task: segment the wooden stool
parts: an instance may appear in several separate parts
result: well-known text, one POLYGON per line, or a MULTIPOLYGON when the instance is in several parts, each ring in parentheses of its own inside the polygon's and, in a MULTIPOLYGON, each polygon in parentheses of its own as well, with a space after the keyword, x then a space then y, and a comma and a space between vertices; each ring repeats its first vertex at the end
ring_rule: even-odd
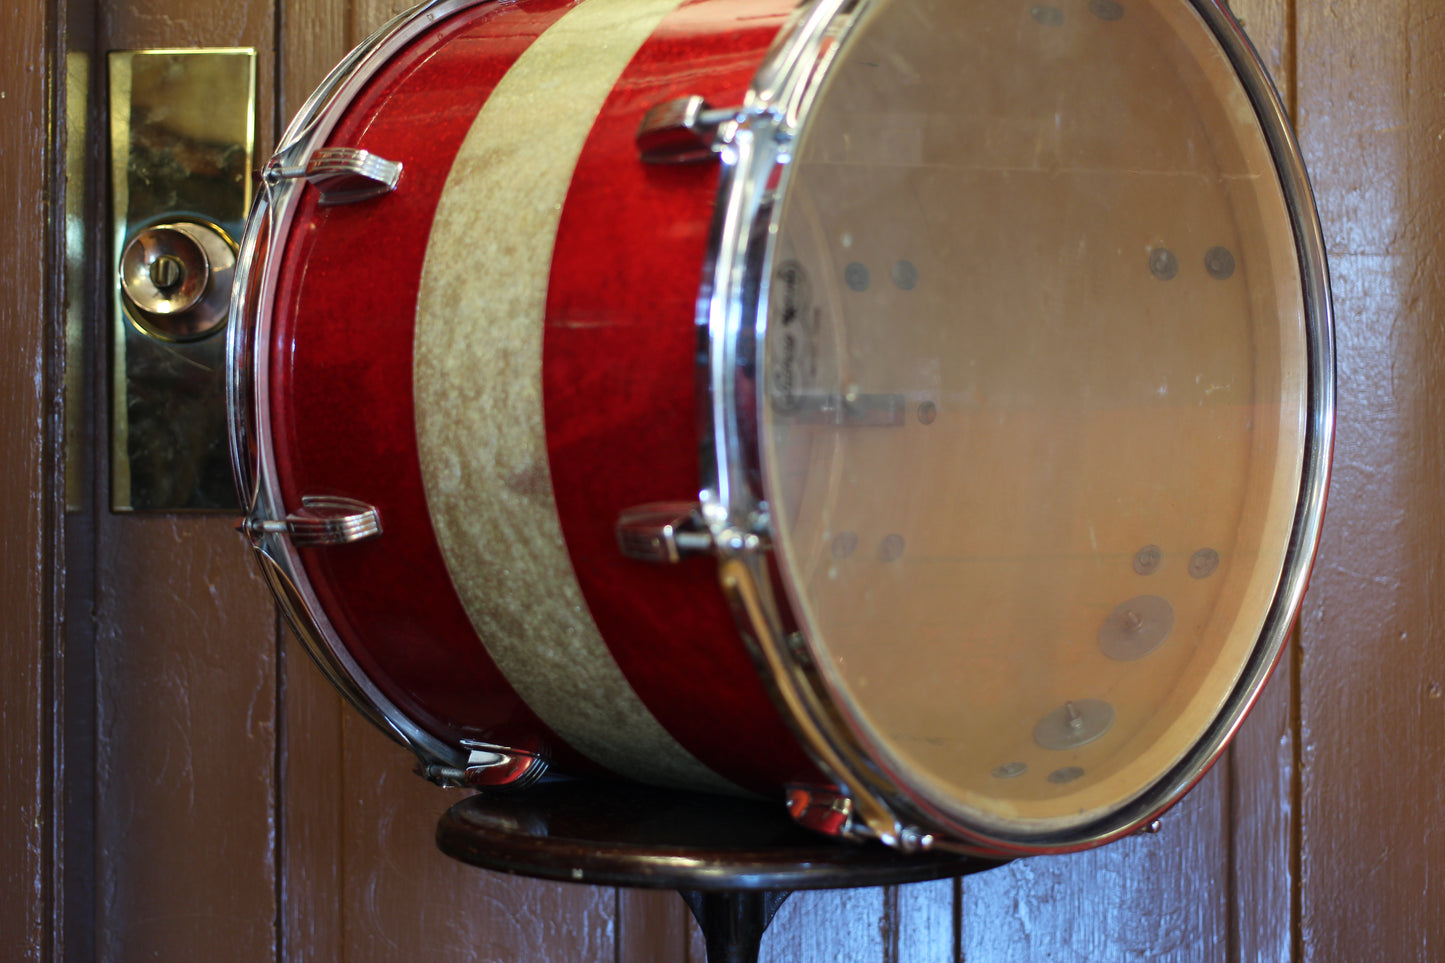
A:
POLYGON ((438 848, 453 858, 487 869, 531 877, 589 884, 679 890, 704 932, 709 963, 756 963, 763 934, 779 906, 792 891, 901 884, 966 875, 999 866, 1000 862, 945 853, 901 854, 877 844, 842 844, 799 828, 778 804, 623 784, 579 780, 550 782, 519 794, 477 794, 456 804, 440 820, 437 831, 438 848))

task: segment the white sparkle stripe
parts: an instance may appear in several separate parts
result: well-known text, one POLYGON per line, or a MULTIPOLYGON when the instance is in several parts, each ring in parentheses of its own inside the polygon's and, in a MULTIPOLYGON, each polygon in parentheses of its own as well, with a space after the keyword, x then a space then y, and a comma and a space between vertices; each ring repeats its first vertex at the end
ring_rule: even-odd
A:
POLYGON ((568 557, 550 485, 542 407, 543 323, 552 256, 562 206, 587 136, 609 93, 642 43, 683 0, 583 0, 540 36, 515 63, 479 112, 450 171, 429 240, 419 292, 414 369, 418 441, 429 509, 452 579, 476 630, 506 678, 547 725, 589 758, 619 773, 650 782, 734 792, 739 789, 700 763, 665 731, 630 687, 591 618, 568 557))

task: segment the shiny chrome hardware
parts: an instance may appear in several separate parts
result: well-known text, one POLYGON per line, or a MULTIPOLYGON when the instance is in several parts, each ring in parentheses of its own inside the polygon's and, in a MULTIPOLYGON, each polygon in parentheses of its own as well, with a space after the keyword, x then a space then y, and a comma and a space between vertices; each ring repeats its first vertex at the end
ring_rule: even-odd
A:
POLYGON ((147 333, 164 341, 189 341, 209 335, 225 323, 228 313, 231 283, 236 261, 236 247, 227 233, 214 224, 192 221, 178 221, 149 227, 136 234, 124 249, 119 266, 119 279, 126 313, 147 333))
POLYGON ((853 800, 836 790, 813 787, 790 786, 787 790, 787 805, 789 813, 795 822, 810 830, 839 838, 853 838, 859 835, 853 820, 853 800))
POLYGON ((1108 702, 1097 699, 1081 699, 1067 702, 1044 717, 1037 725, 1034 731, 1035 742, 1044 749, 1055 751, 1064 751, 1078 748, 1097 740, 1110 730, 1115 719, 1115 710, 1108 702))
POLYGON ((316 547, 348 544, 380 536, 382 529, 378 511, 372 506, 352 499, 329 496, 307 496, 302 499, 302 509, 278 521, 251 517, 240 524, 254 539, 266 534, 284 534, 296 547, 316 547))
POLYGON ((364 150, 348 148, 321 148, 312 153, 303 167, 285 167, 273 162, 263 173, 263 179, 272 184, 285 179, 304 178, 321 192, 320 206, 330 206, 354 203, 395 191, 403 169, 402 163, 385 159, 364 150))
POLYGON ((650 109, 643 120, 635 137, 641 160, 646 163, 661 164, 682 164, 704 162, 717 158, 714 149, 719 128, 729 121, 736 119, 739 113, 737 109, 712 109, 702 97, 694 95, 665 102, 650 109))
POLYGON ((647 503, 621 512, 616 524, 616 534, 620 550, 627 557, 649 562, 671 564, 679 562, 684 556, 709 553, 713 546, 713 535, 704 527, 698 504, 685 502, 647 503))
POLYGON ((1158 819, 1154 819, 1137 829, 1134 835, 1155 835, 1161 832, 1162 828, 1162 821, 1158 819))
POLYGON ((907 404, 903 394, 863 394, 855 391, 841 394, 818 394, 800 395, 793 399, 792 407, 779 411, 791 421, 805 424, 856 427, 898 427, 906 422, 907 404))
POLYGON ((1102 623, 1098 635, 1098 643, 1102 652, 1109 658, 1118 661, 1129 661, 1141 658, 1155 651, 1170 635, 1176 622, 1173 607, 1166 599, 1158 596, 1146 595, 1133 598, 1115 607, 1102 623))
POLYGON ((418 770, 425 778, 444 786, 469 786, 477 789, 519 791, 531 787, 545 775, 549 766, 547 760, 539 754, 479 741, 463 740, 462 747, 469 752, 465 764, 459 767, 434 764, 420 766, 418 770))

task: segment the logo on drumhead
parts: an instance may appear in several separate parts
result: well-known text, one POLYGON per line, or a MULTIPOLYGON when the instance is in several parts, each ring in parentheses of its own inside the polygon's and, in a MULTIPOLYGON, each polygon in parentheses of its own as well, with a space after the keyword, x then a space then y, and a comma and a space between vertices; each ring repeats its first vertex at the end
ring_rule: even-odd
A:
POLYGON ((809 281, 803 266, 795 261, 786 261, 778 268, 773 278, 768 336, 768 378, 769 394, 775 409, 785 412, 795 411, 800 407, 804 395, 815 379, 817 364, 815 345, 817 331, 820 325, 821 311, 813 308, 809 281))

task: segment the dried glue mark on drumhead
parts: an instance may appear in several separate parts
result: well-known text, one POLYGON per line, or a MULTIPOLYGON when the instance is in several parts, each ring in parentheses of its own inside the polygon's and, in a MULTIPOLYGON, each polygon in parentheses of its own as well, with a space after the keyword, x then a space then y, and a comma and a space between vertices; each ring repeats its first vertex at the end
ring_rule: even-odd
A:
POLYGON ((858 536, 853 532, 841 532, 832 540, 831 551, 834 558, 843 559, 852 555, 858 546, 858 536))
POLYGON ((905 539, 900 534, 890 534, 882 540, 879 550, 879 558, 885 562, 892 562, 903 556, 906 546, 905 539))
POLYGON ((1035 742, 1044 749, 1055 751, 1071 750, 1088 744, 1100 738, 1112 727, 1115 717, 1115 711, 1109 702, 1097 699, 1071 700, 1047 715, 1036 726, 1034 732, 1035 742))
POLYGON ((1063 25, 1065 16, 1061 9, 1051 6, 1034 6, 1031 11, 1032 18, 1041 25, 1052 27, 1063 25))
POLYGON ((891 273, 891 277, 894 283, 899 289, 907 291, 912 290, 916 287, 919 277, 917 269, 913 263, 907 260, 900 260, 894 266, 891 273))
POLYGON ((1167 281, 1174 279, 1177 275, 1179 266, 1176 256, 1167 248, 1160 247, 1152 249, 1149 256, 1149 267, 1152 274, 1160 280, 1167 281))
POLYGON ((1133 558, 1133 568, 1136 574, 1148 576, 1157 572, 1162 562, 1162 550, 1156 545, 1149 545, 1140 549, 1133 558))
POLYGON ((860 293, 868 290, 870 283, 870 274, 866 266, 857 262, 852 262, 845 267, 844 278, 845 282, 850 289, 860 293))
POLYGON ((1011 779, 1022 775, 1027 771, 1028 767, 1026 763, 1016 761, 1000 765, 994 768, 991 773, 992 777, 998 779, 1011 779))
POLYGON ((1133 598, 1116 607, 1104 620, 1098 634, 1098 644, 1106 656, 1117 661, 1133 661, 1149 654, 1159 647, 1172 631, 1175 619, 1172 604, 1158 596, 1146 595, 1133 598))
POLYGON ((1084 775, 1084 770, 1076 766, 1063 767, 1050 773, 1047 778, 1050 783, 1057 784, 1066 784, 1075 781, 1084 775))
POLYGON ((1218 552, 1210 548, 1204 548, 1195 552, 1191 558, 1189 565, 1189 574, 1196 579, 1204 579, 1213 574, 1218 567, 1220 559, 1218 552))
POLYGON ((1092 14, 1101 20, 1108 21, 1119 21, 1124 15, 1124 10, 1121 4, 1115 0, 1090 0, 1089 8, 1092 14))
POLYGON ((917 417, 919 422, 925 426, 933 424, 937 416, 937 406, 932 402, 923 402, 918 406, 917 417))
POLYGON ((1236 269, 1236 264, 1234 256, 1226 247, 1217 246, 1210 249, 1205 256, 1205 265, 1207 273, 1216 280, 1227 280, 1233 275, 1236 269))

